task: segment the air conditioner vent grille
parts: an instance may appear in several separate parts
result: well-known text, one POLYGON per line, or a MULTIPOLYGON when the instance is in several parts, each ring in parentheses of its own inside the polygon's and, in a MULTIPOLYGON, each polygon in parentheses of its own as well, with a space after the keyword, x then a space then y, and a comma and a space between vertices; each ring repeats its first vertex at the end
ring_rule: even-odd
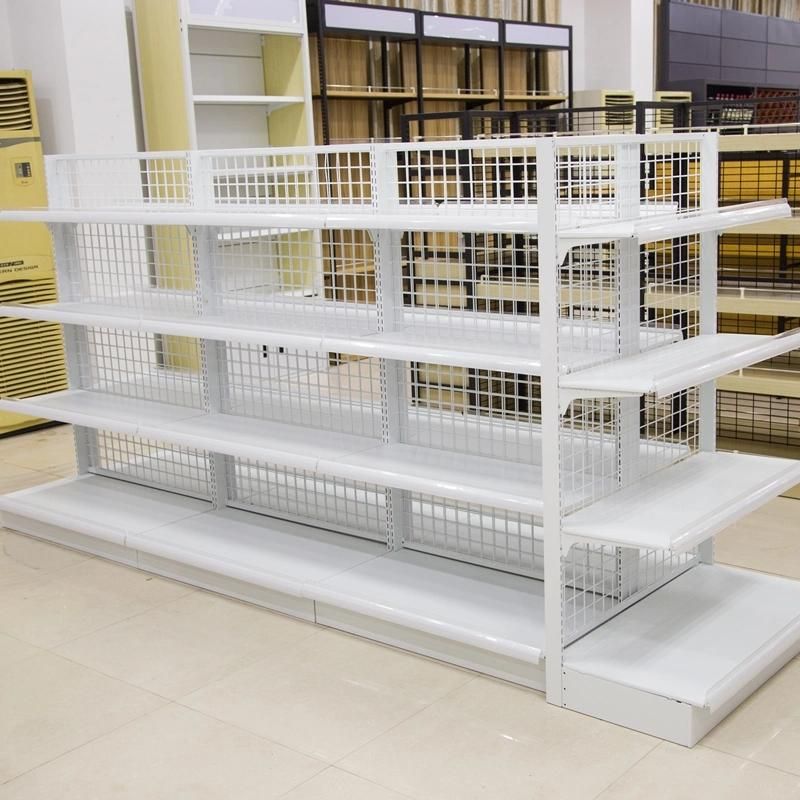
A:
POLYGON ((0 130, 13 130, 28 131, 33 129, 33 115, 31 98, 29 92, 27 81, 21 78, 8 78, 0 77, 0 130))

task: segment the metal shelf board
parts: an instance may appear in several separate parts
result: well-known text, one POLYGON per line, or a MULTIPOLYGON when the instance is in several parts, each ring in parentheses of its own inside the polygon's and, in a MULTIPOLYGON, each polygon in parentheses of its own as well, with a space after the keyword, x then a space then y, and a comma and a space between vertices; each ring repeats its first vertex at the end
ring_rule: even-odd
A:
POLYGON ((315 589, 316 601, 343 608, 378 619, 410 627, 527 662, 538 663, 544 653, 544 609, 543 584, 539 581, 426 554, 406 550, 386 554, 321 582, 315 589))
POLYGON ((374 438, 225 414, 204 414, 196 409, 79 390, 72 390, 21 400, 0 400, 0 409, 96 428, 163 441, 237 457, 257 459, 418 492, 531 513, 542 513, 542 470, 537 466, 407 444, 382 445, 374 438))
POLYGON ((646 549, 659 549, 680 552, 690 549, 800 481, 800 461, 734 453, 702 452, 659 471, 587 507, 564 517, 563 534, 571 539, 646 549))
POLYGON ((744 334, 704 334, 629 357, 569 374, 561 379, 560 387, 591 396, 594 391, 624 395, 639 395, 651 392, 663 396, 722 376, 728 373, 800 347, 800 328, 772 336, 744 334))
POLYGON ((701 708, 719 708, 771 664, 797 648, 800 641, 800 582, 747 570, 715 565, 699 565, 683 574, 564 650, 564 668, 701 708))
POLYGON ((208 503, 101 476, 85 476, 0 497, 0 510, 94 537, 103 531, 119 531, 119 542, 131 550, 287 594, 304 597, 326 606, 326 615, 334 607, 532 664, 538 663, 544 650, 544 609, 542 581, 412 551, 388 552, 384 545, 303 525, 230 509, 211 511, 208 503))
POLYGON ((0 512, 17 515, 61 528, 68 528, 100 540, 125 545, 130 536, 143 534, 154 529, 196 516, 211 509, 209 502, 116 479, 87 474, 50 483, 0 496, 0 512))
POLYGON ((301 104, 305 99, 301 96, 288 96, 276 95, 272 96, 260 95, 231 95, 221 94, 219 95, 193 95, 193 104, 198 105, 225 106, 256 106, 263 107, 267 113, 292 105, 301 104))
MULTIPOLYGON (((261 315, 265 322, 242 323, 241 317, 218 315, 191 316, 179 313, 155 300, 139 306, 146 296, 137 294, 133 301, 137 307, 83 303, 56 303, 38 306, 0 305, 0 315, 79 325, 100 326, 225 341, 284 346, 323 352, 327 351, 455 366, 500 370, 537 375, 541 369, 539 322, 538 317, 512 315, 505 319, 492 315, 452 311, 438 314, 430 309, 403 309, 404 326, 399 330, 384 333, 348 331, 345 304, 323 303, 316 299, 290 301, 293 308, 303 312, 305 333, 297 333, 297 317, 288 312, 280 316, 271 304, 261 315), (337 326, 334 313, 338 308, 345 312, 343 325, 337 326), (315 312, 319 319, 312 323, 311 317, 315 312)), ((580 323, 563 322, 564 341, 561 354, 564 372, 581 369, 615 353, 611 325, 605 352, 595 345, 594 349, 570 348, 565 342, 573 338, 580 339, 580 323)), ((642 344, 675 342, 681 334, 672 330, 641 327, 642 344)), ((378 319, 373 306, 351 304, 348 308, 357 310, 358 320, 367 326, 378 319)), ((596 324, 591 331, 599 333, 596 324)))

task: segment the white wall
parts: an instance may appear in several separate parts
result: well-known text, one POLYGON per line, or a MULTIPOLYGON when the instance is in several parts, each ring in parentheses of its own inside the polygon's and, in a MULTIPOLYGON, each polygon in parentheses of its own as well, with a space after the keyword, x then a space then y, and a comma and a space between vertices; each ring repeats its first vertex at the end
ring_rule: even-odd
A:
POLYGON ((0 70, 5 70, 13 68, 13 57, 11 49, 11 39, 8 19, 7 4, 7 0, 0 0, 0 70))
POLYGON ((561 0, 561 22, 573 25, 573 77, 575 90, 594 89, 634 89, 637 100, 652 100, 654 81, 654 36, 655 10, 653 0, 561 0))
POLYGON ((87 153, 132 151, 136 149, 136 138, 124 0, 0 0, 0 26, 6 29, 11 40, 9 66, 32 71, 45 153, 87 153), (7 15, 7 25, 2 25, 4 10, 7 15))

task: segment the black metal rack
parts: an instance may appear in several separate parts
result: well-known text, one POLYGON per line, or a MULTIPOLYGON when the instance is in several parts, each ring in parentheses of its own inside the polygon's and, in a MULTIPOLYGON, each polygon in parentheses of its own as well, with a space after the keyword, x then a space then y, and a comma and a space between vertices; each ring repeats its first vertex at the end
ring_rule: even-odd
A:
POLYGON ((496 102, 502 110, 505 105, 505 49, 526 49, 534 54, 534 74, 541 73, 540 54, 550 51, 563 51, 567 53, 566 94, 530 95, 525 102, 538 105, 562 103, 571 104, 573 83, 572 74, 572 26, 507 21, 502 19, 434 13, 402 9, 394 9, 330 0, 308 0, 309 33, 316 34, 319 75, 319 95, 323 144, 330 144, 330 93, 326 45, 327 38, 355 38, 380 42, 381 87, 350 98, 379 102, 382 106, 383 136, 374 138, 393 138, 390 111, 401 104, 416 103, 416 115, 425 114, 425 99, 434 100, 438 96, 426 92, 423 82, 424 61, 423 44, 444 44, 463 47, 465 55, 464 94, 458 98, 447 95, 445 99, 462 103, 466 111, 496 102), (415 84, 412 92, 391 92, 389 85, 389 46, 391 42, 414 42, 415 84), (471 95, 470 60, 471 52, 475 47, 495 49, 497 56, 497 92, 471 95))

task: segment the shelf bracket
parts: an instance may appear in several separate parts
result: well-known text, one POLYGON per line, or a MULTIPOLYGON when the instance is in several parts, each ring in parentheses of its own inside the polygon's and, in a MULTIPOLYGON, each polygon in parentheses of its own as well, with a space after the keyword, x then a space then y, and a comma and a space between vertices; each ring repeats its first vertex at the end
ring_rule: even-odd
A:
POLYGON ((568 388, 559 388, 559 404, 560 412, 562 416, 566 413, 571 403, 575 400, 589 398, 608 398, 639 397, 641 393, 635 392, 615 391, 607 391, 594 389, 568 388))

